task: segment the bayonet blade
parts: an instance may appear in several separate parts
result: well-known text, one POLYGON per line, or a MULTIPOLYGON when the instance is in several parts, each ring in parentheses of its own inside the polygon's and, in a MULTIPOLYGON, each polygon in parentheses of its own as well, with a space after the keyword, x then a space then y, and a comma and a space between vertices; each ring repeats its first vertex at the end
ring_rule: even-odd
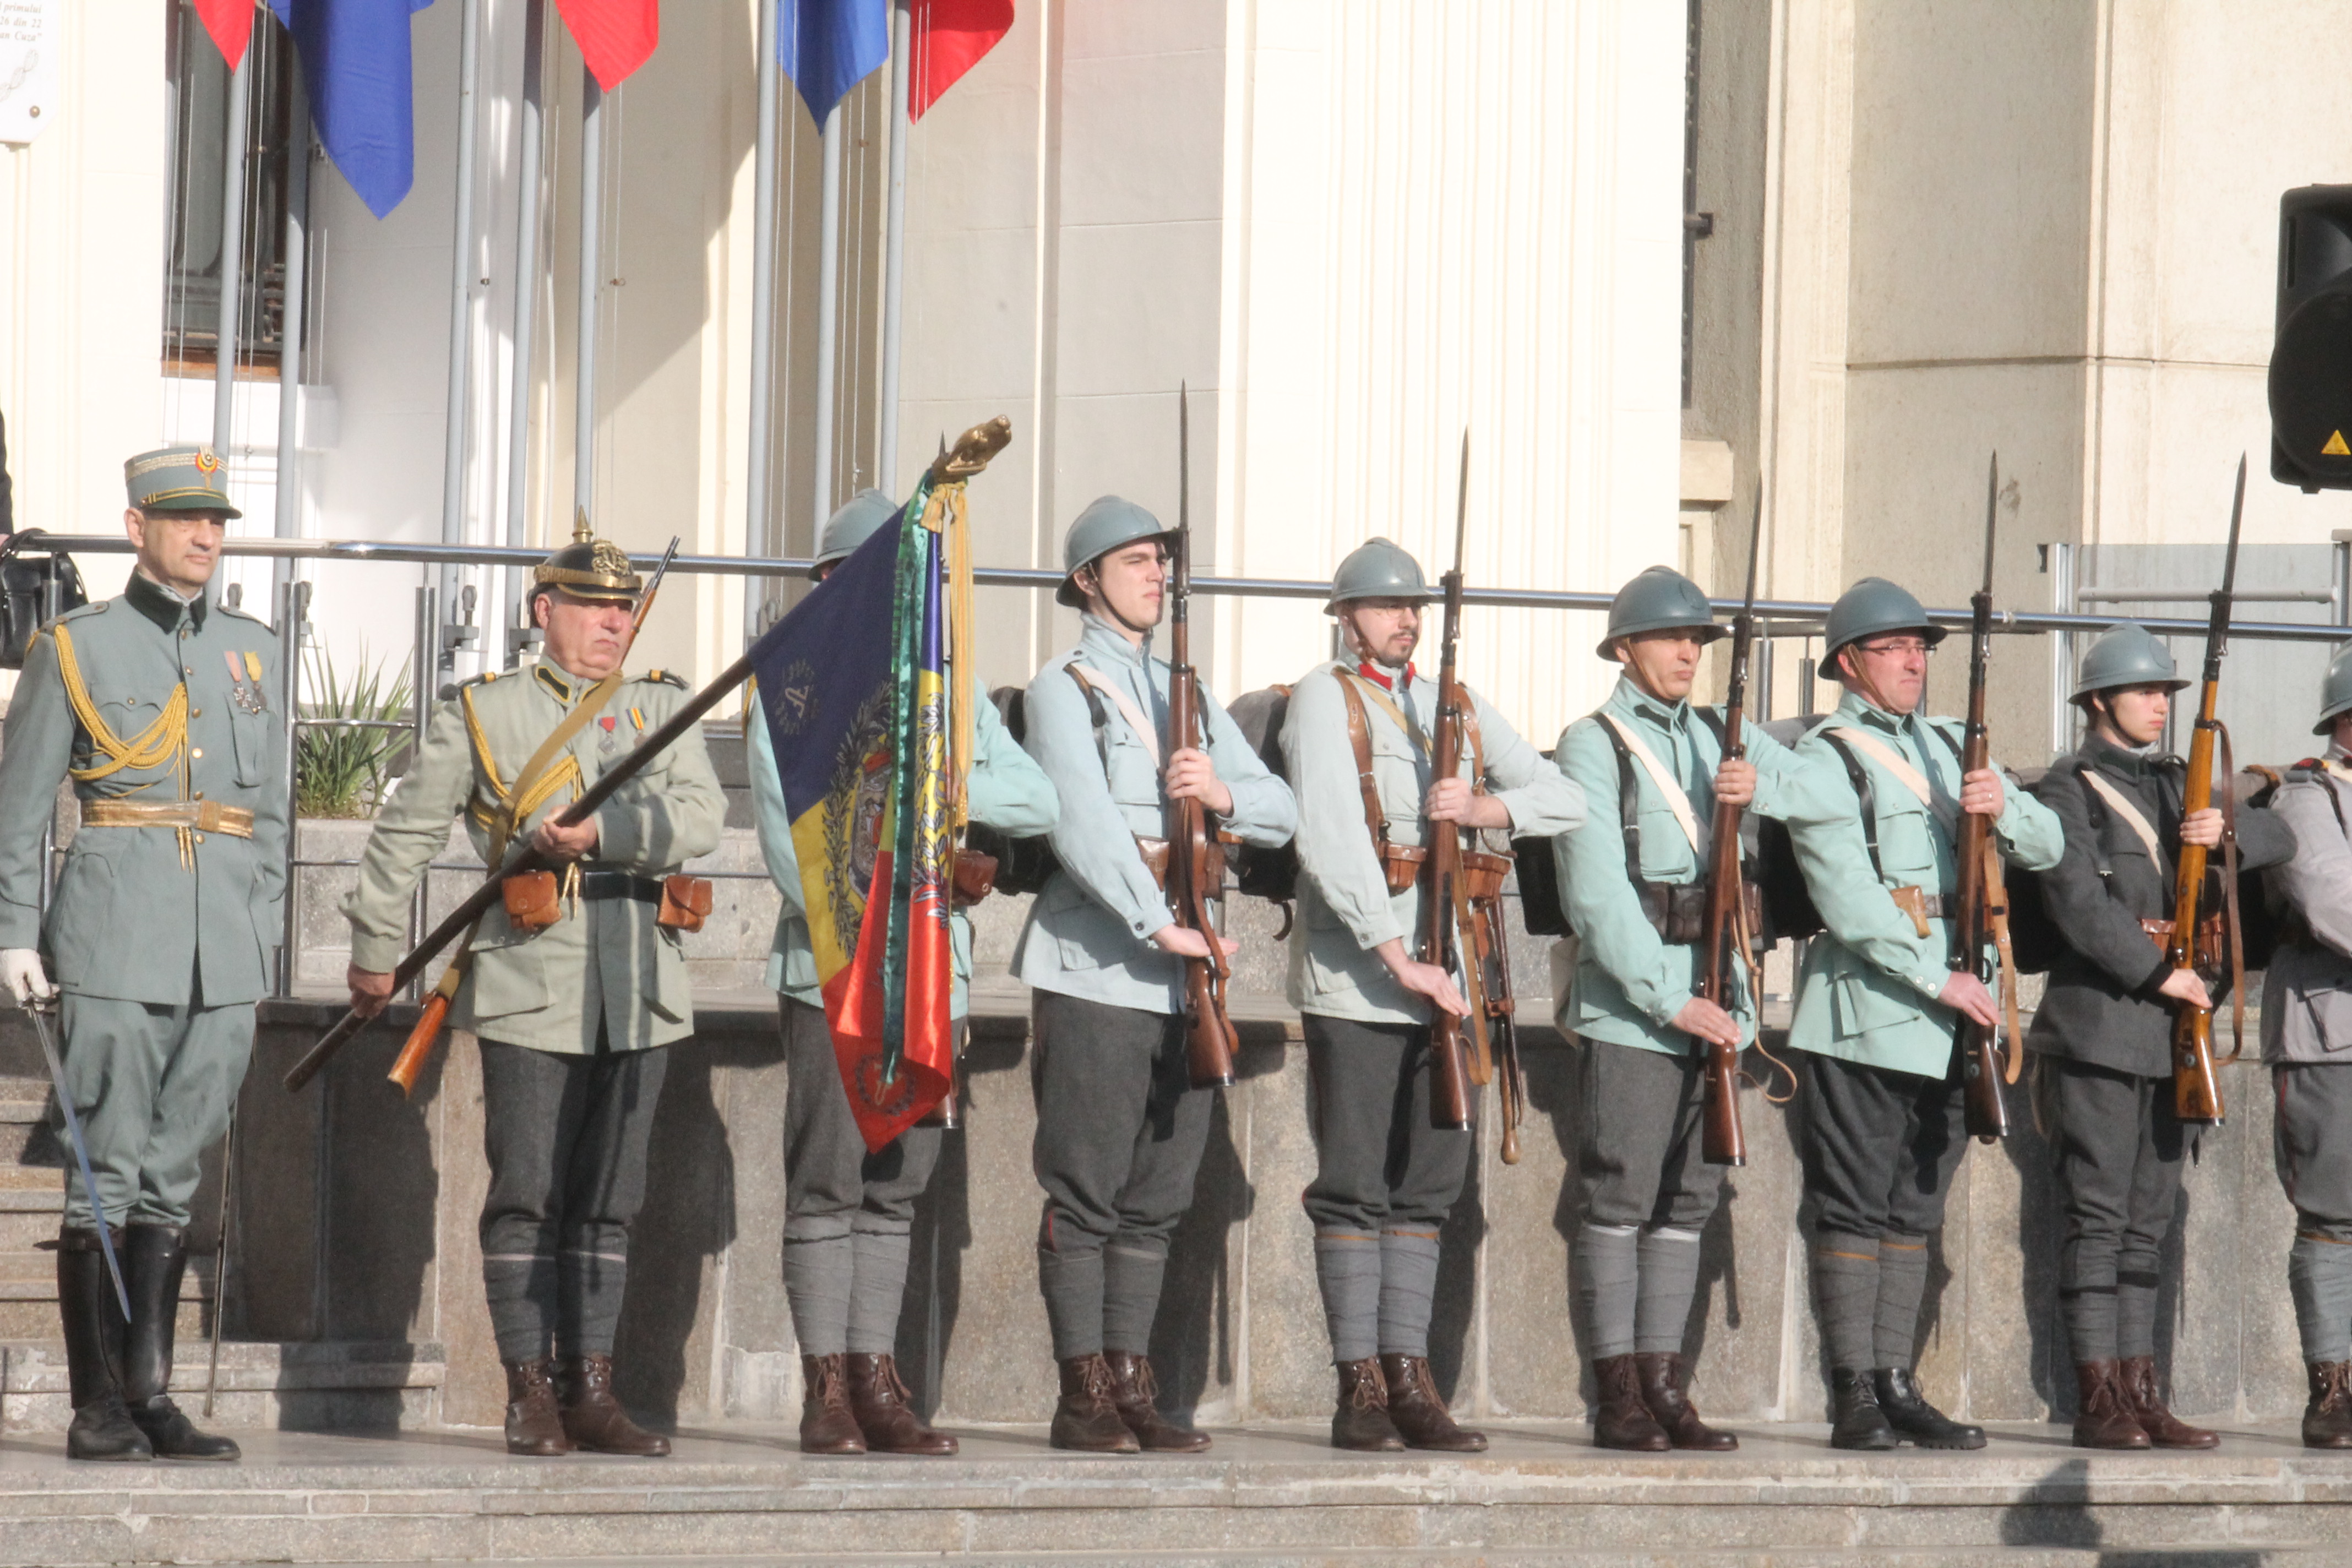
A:
POLYGON ((1751 526, 1751 544, 1748 566, 1743 614, 1752 616, 1757 597, 1763 528, 1762 507, 1762 489, 1760 484, 1752 509, 1751 526))
POLYGON ((1989 469, 1983 582, 1983 591, 1988 596, 1991 593, 1993 584, 1999 489, 1998 468, 1998 455, 1996 450, 1991 457, 1989 469))
POLYGON ((1466 538, 1466 510, 1469 446, 1469 431, 1465 424, 1462 437, 1457 495, 1457 522, 1454 569, 1457 574, 1463 570, 1466 538))
POLYGON ((2221 592, 2226 596, 2233 595, 2235 572, 2238 557, 2247 473, 2247 458, 2243 453, 2237 471, 2231 520, 2225 555, 2224 577, 2221 592))

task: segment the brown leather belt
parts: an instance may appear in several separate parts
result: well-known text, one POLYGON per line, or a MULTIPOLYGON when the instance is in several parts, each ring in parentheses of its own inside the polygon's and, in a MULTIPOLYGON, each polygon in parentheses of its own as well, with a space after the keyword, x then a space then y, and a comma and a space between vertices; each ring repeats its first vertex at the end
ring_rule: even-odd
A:
POLYGON ((254 814, 250 809, 208 801, 180 803, 142 803, 110 799, 82 802, 79 818, 82 826, 188 828, 198 832, 219 833, 247 839, 253 837, 254 814))

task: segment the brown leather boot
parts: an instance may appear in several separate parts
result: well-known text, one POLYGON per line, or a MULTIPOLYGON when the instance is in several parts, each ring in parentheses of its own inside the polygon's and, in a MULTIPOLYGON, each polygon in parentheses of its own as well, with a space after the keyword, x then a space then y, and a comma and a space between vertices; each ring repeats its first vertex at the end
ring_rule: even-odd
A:
POLYGON ((555 1457, 570 1452, 572 1445, 566 1435, 552 1379, 553 1363, 551 1357, 504 1363, 509 1393, 504 1428, 509 1453, 527 1457, 555 1457))
POLYGON ((1426 1357, 1384 1353, 1380 1359, 1387 1387, 1389 1414, 1407 1447, 1448 1452, 1483 1452, 1488 1445, 1486 1434, 1456 1425, 1436 1388, 1426 1357))
POLYGON ((1338 1363, 1338 1401, 1332 1423, 1332 1445, 1343 1450, 1369 1452, 1396 1452, 1403 1449, 1405 1441, 1391 1416, 1385 1375, 1378 1359, 1367 1359, 1338 1363))
POLYGON ((1158 1409, 1156 1377, 1148 1356, 1111 1349, 1104 1353, 1113 1384, 1113 1399, 1120 1417, 1146 1452, 1196 1453, 1209 1448, 1212 1439, 1208 1434, 1168 1421, 1158 1409))
POLYGON ((1734 1451, 1739 1447, 1737 1435, 1706 1426, 1684 1390, 1683 1362, 1679 1352, 1636 1352, 1634 1358, 1637 1378, 1644 1405, 1676 1449, 1716 1452, 1734 1451))
POLYGON ((802 1356, 804 1393, 803 1410, 800 1424, 800 1444, 802 1452, 826 1455, 852 1455, 866 1453, 866 1442, 852 1410, 846 1388, 845 1355, 802 1356))
POLYGON ((910 1408, 908 1391, 896 1371, 893 1355, 852 1353, 846 1357, 846 1378, 850 1407, 869 1452, 948 1457, 958 1452, 958 1439, 927 1426, 910 1408))
POLYGON ((1643 1395, 1635 1355, 1629 1353, 1597 1360, 1592 1363, 1600 1397, 1591 1417, 1595 1444, 1602 1447, 1639 1452, 1667 1452, 1673 1446, 1670 1436, 1651 1411, 1643 1395))
POLYGON ((2134 1415, 2116 1361, 2100 1360, 2076 1363, 2081 1410, 2074 1425, 2074 1446, 2099 1449, 2138 1450, 2151 1447, 2149 1436, 2134 1415))
POLYGON ((1086 1452, 1134 1454, 1140 1451, 1140 1445, 1114 1404, 1114 1380, 1104 1356, 1098 1353, 1067 1359, 1060 1363, 1060 1396, 1050 1428, 1049 1442, 1052 1447, 1086 1452))
POLYGON ((2153 1356, 2126 1357, 2117 1364, 2126 1403, 2140 1426, 2157 1448, 2203 1449, 2216 1447, 2221 1438, 2216 1431, 2195 1427, 2179 1420, 2169 1411, 2159 1394, 2153 1356))
POLYGON ((2307 1363, 2310 1396, 2302 1422, 2302 1439, 2305 1447, 2330 1449, 2352 1448, 2352 1362, 2307 1363))
POLYGON ((613 1363, 609 1354, 593 1354, 565 1359, 562 1420, 564 1432, 574 1447, 586 1451, 632 1457, 667 1457, 671 1450, 667 1437, 642 1430, 630 1418, 612 1391, 613 1363))

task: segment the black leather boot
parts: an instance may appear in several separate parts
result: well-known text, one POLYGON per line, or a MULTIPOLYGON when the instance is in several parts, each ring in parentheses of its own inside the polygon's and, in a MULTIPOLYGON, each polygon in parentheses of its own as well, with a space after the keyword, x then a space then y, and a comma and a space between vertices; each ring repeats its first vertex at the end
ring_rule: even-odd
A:
POLYGON ((1878 1402, 1872 1373, 1865 1370, 1837 1369, 1832 1372, 1833 1423, 1830 1440, 1832 1447, 1850 1450, 1882 1451, 1899 1447, 1900 1438, 1878 1402))
POLYGON ((131 1417, 147 1437, 157 1458, 228 1462, 240 1457, 239 1446, 229 1438, 199 1431, 167 1393, 173 1369, 176 1312, 186 1261, 184 1233, 173 1226, 127 1225, 121 1261, 133 1311, 127 1336, 123 1392, 131 1417))
POLYGON ((95 1229, 67 1227, 59 1232, 57 1259, 58 1291, 68 1361, 73 1416, 68 1431, 68 1455, 72 1459, 100 1461, 144 1461, 153 1458, 153 1447, 129 1412, 121 1391, 126 1327, 95 1229))
POLYGON ((1984 1447, 1987 1439, 1981 1426, 1950 1420, 1924 1399, 1909 1369, 1878 1369, 1872 1373, 1875 1397, 1890 1424, 1901 1436, 1924 1448, 1976 1450, 1984 1447))

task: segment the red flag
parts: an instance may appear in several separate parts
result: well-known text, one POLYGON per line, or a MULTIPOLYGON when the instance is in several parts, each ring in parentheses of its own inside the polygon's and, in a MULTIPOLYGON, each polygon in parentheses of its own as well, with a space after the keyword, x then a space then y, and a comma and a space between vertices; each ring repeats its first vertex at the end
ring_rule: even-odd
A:
POLYGON ((254 0, 194 0, 194 7, 205 28, 232 70, 241 62, 249 44, 254 16, 254 0))
POLYGON ((885 848, 878 853, 855 959, 823 986, 836 1058, 854 1118, 869 1151, 877 1152, 940 1102, 952 1085, 953 1034, 944 1004, 951 980, 952 961, 944 915, 911 922, 908 957, 907 994, 934 998, 940 1005, 909 1020, 904 1052, 893 1081, 883 1082, 886 988, 883 968, 894 852, 885 848))
POLYGON ((1003 37, 1013 21, 1013 0, 910 0, 910 31, 909 121, 915 121, 1003 37))
POLYGON ((607 92, 615 88, 649 58, 658 43, 658 0, 556 0, 557 6, 597 82, 607 92))

